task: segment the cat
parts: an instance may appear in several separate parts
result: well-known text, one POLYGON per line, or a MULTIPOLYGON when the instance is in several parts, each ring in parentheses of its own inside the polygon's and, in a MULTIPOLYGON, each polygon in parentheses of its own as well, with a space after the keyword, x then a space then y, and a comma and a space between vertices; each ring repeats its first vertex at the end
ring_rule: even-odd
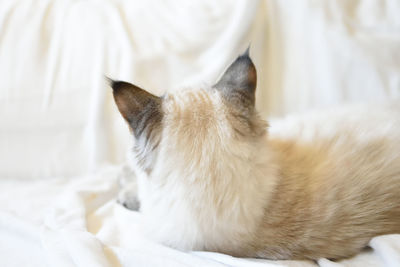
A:
POLYGON ((258 114, 255 108, 255 94, 257 79, 256 69, 247 50, 232 63, 214 86, 184 90, 159 97, 129 83, 121 81, 110 81, 117 107, 129 126, 134 139, 131 163, 137 174, 137 191, 126 194, 131 198, 124 201, 140 211, 145 219, 142 230, 151 239, 180 250, 202 250, 220 252, 239 257, 252 257, 272 259, 340 259, 352 256, 368 245, 369 240, 375 236, 400 232, 400 110, 398 102, 381 105, 362 105, 331 111, 314 113, 298 118, 292 117, 267 124, 258 114))

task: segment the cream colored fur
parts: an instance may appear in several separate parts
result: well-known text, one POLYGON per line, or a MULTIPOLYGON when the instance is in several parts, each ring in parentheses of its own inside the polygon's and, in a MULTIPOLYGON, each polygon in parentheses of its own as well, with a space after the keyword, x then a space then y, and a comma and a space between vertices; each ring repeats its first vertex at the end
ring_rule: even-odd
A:
MULTIPOLYGON (((232 118, 221 100, 218 92, 210 90, 196 90, 168 96, 163 105, 165 113, 161 141, 153 172, 150 176, 140 170, 138 177, 141 210, 147 219, 144 229, 154 239, 167 245, 183 250, 207 250, 224 252, 239 256, 262 257, 277 259, 300 258, 316 259, 320 257, 340 258, 353 255, 366 245, 371 237, 382 234, 400 232, 400 111, 397 103, 385 106, 369 105, 327 112, 315 112, 302 117, 273 122, 262 137, 239 140, 230 127, 232 118)), ((259 121, 261 127, 265 127, 265 122, 259 121)))
POLYGON ((147 104, 152 102, 141 89, 119 82, 113 84, 116 101, 121 112, 130 124, 138 142, 131 162, 137 171, 138 193, 140 209, 145 219, 142 231, 154 240, 181 250, 201 250, 216 251, 238 256, 277 259, 317 259, 322 257, 336 259, 352 256, 368 245, 369 240, 374 236, 400 232, 400 102, 355 106, 336 110, 312 112, 301 116, 271 121, 269 128, 251 107, 254 99, 247 95, 255 91, 247 90, 255 85, 255 71, 251 67, 251 61, 244 54, 237 61, 236 69, 228 69, 226 76, 214 87, 184 91, 165 95, 161 100, 155 99, 150 110, 157 116, 144 118, 157 125, 150 125, 146 128, 131 116, 143 114, 142 103, 147 104), (230 93, 230 79, 240 78, 230 93), (137 129, 148 129, 147 135, 139 135, 137 129), (250 75, 230 75, 244 70, 250 75), (236 85, 244 87, 243 91, 235 91, 236 85), (138 92, 141 98, 132 101, 138 92), (243 79, 250 79, 245 85, 243 79), (129 108, 130 103, 136 107, 129 108))

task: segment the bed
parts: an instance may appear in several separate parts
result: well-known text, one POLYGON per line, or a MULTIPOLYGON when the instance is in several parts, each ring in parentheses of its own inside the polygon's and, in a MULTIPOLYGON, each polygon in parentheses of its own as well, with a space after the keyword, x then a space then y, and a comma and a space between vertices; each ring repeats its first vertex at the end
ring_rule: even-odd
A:
POLYGON ((121 174, 131 143, 129 132, 115 106, 104 76, 132 82, 156 94, 215 81, 228 64, 251 43, 251 55, 258 69, 257 106, 262 116, 268 119, 319 108, 351 103, 370 102, 398 98, 400 94, 400 2, 395 0, 353 1, 271 0, 267 1, 225 0, 184 1, 70 0, 4 0, 0 4, 0 260, 3 266, 282 266, 400 266, 400 235, 379 236, 371 240, 369 248, 353 258, 335 262, 325 259, 315 261, 273 261, 258 259, 244 259, 211 252, 182 252, 149 241, 135 229, 141 218, 140 213, 129 211, 116 202, 121 174))

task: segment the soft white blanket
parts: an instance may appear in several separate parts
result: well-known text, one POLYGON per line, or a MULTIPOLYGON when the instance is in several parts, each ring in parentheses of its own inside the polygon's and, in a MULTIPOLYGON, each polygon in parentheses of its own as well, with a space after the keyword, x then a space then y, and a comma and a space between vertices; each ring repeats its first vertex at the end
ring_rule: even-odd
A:
POLYGON ((0 266, 287 266, 400 266, 400 237, 395 235, 375 238, 370 243, 372 248, 351 259, 336 263, 323 259, 317 262, 282 261, 277 262, 255 259, 239 259, 220 254, 203 252, 181 252, 147 241, 134 228, 141 219, 140 214, 126 210, 115 202, 120 167, 130 146, 129 133, 114 105, 110 90, 104 83, 103 75, 131 81, 157 94, 183 87, 214 81, 227 65, 251 43, 251 54, 258 69, 257 105, 263 116, 272 115, 277 116, 317 107, 395 97, 400 95, 400 2, 396 0, 354 1, 272 0, 268 1, 226 0, 179 1, 175 0, 85 0, 1 0, 0 6, 0 266))
POLYGON ((149 241, 142 237, 135 227, 141 219, 140 213, 130 211, 115 202, 118 185, 119 168, 108 167, 99 172, 92 175, 83 176, 70 180, 58 180, 26 182, 18 182, 5 180, 1 182, 2 192, 0 200, 0 238, 0 258, 3 266, 77 266, 81 267, 96 266, 246 266, 314 266, 318 264, 325 267, 336 266, 397 266, 400 262, 400 235, 391 235, 379 237, 372 240, 370 244, 372 248, 351 259, 335 262, 323 258, 316 263, 308 261, 272 261, 257 259, 242 259, 216 253, 206 252, 181 252, 149 241))

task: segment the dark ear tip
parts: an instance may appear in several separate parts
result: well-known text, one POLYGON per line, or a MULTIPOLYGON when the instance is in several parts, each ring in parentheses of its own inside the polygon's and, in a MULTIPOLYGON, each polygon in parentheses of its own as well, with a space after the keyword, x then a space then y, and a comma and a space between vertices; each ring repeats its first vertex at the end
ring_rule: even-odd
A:
POLYGON ((250 63, 251 66, 253 64, 252 60, 250 56, 250 44, 245 51, 241 54, 238 56, 237 60, 242 62, 246 62, 250 63))
POLYGON ((116 81, 105 75, 104 74, 104 79, 109 86, 113 88, 116 81))
POLYGON ((245 51, 242 55, 243 56, 245 56, 250 57, 250 53, 249 55, 250 51, 249 53, 251 45, 250 43, 249 45, 245 51))
POLYGON ((104 76, 105 79, 108 84, 113 90, 114 92, 121 88, 122 88, 122 87, 125 83, 125 82, 114 80, 106 76, 104 76))

